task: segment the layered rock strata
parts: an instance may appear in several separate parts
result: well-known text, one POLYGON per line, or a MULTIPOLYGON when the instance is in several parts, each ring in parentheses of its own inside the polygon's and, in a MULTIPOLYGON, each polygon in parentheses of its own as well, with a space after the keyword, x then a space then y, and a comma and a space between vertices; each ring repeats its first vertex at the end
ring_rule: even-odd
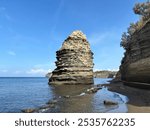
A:
POLYGON ((118 71, 113 71, 103 70, 101 71, 95 71, 94 74, 94 78, 114 78, 116 76, 117 72, 118 71))
POLYGON ((57 67, 52 73, 52 75, 49 80, 49 84, 92 84, 93 82, 93 54, 91 50, 90 49, 90 45, 86 38, 86 36, 80 31, 75 31, 70 35, 68 37, 63 43, 62 47, 56 53, 57 57, 57 61, 55 62, 57 67))
POLYGON ((131 37, 131 38, 128 43, 128 49, 126 50, 124 58, 122 59, 122 63, 120 67, 121 77, 121 78, 124 82, 126 84, 133 86, 143 88, 141 87, 149 88, 150 90, 150 19, 142 28, 134 33, 131 37))

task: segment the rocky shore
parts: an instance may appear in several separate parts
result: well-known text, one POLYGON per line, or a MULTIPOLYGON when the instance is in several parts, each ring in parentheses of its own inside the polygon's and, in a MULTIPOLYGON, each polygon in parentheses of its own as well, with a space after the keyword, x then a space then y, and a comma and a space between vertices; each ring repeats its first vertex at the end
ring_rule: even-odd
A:
POLYGON ((27 113, 55 113, 55 112, 59 113, 66 112, 64 113, 73 112, 85 112, 83 113, 88 112, 88 113, 95 112, 117 112, 115 113, 122 112, 126 112, 131 113, 142 112, 140 113, 150 112, 150 92, 149 90, 139 89, 125 85, 120 81, 115 82, 117 81, 112 80, 110 83, 93 85, 92 86, 88 85, 74 85, 70 87, 70 84, 68 87, 67 85, 63 86, 55 86, 53 89, 55 96, 54 98, 46 102, 43 106, 36 108, 31 108, 23 109, 22 112, 27 113))
POLYGON ((128 100, 126 96, 120 94, 115 92, 116 91, 109 91, 108 89, 108 83, 106 82, 107 84, 103 84, 93 85, 92 86, 88 85, 75 85, 69 86, 71 85, 60 86, 56 86, 53 88, 54 94, 55 92, 55 97, 47 102, 46 104, 38 108, 30 108, 22 110, 22 112, 29 113, 52 113, 56 112, 58 113, 79 112, 89 112, 87 113, 96 112, 127 112, 128 110, 126 104, 128 100))

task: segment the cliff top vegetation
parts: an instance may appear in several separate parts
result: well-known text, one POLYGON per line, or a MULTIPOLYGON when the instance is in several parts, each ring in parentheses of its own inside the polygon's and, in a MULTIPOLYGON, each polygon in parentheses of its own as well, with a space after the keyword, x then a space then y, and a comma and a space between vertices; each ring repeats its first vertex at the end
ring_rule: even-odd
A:
POLYGON ((140 19, 135 23, 130 23, 130 25, 127 30, 127 32, 123 32, 120 45, 122 47, 126 50, 128 49, 129 45, 130 44, 128 44, 130 40, 132 35, 137 31, 141 29, 147 22, 148 21, 150 20, 150 1, 148 0, 147 2, 141 3, 136 3, 134 7, 133 8, 134 13, 140 16, 140 19))

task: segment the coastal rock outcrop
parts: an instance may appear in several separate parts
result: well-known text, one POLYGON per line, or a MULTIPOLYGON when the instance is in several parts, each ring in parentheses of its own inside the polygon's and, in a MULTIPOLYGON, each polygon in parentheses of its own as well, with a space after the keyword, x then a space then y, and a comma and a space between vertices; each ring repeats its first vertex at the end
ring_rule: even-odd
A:
POLYGON ((124 83, 129 85, 132 86, 143 88, 149 88, 150 90, 150 20, 145 23, 145 24, 142 28, 138 30, 133 34, 128 42, 128 48, 125 53, 124 57, 122 60, 121 67, 120 65, 121 78, 124 82, 124 83))
POLYGON ((118 71, 113 71, 104 70, 100 71, 95 71, 94 73, 94 77, 97 78, 114 78, 116 76, 117 72, 118 71))
POLYGON ((63 42, 62 47, 56 53, 57 57, 57 61, 55 62, 57 67, 52 73, 52 74, 49 80, 49 84, 72 84, 93 84, 93 53, 90 49, 90 45, 86 38, 86 36, 80 31, 75 31, 70 35, 69 35, 67 39, 63 42))
MULTIPOLYGON (((96 78, 114 78, 115 76, 115 79, 118 74, 118 73, 119 72, 115 71, 102 70, 100 71, 94 71, 93 73, 93 77, 96 78)), ((46 74, 45 77, 50 78, 52 75, 52 73, 50 72, 46 74)))
POLYGON ((45 76, 45 77, 50 78, 52 75, 51 71, 50 73, 49 71, 45 76))

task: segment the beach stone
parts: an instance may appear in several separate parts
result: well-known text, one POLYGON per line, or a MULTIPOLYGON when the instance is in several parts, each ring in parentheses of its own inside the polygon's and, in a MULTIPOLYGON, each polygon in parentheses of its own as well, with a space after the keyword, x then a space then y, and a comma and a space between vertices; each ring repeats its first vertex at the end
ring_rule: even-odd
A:
POLYGON ((79 96, 83 96, 87 93, 85 93, 84 92, 79 95, 79 96))
POLYGON ((50 109, 51 108, 53 108, 57 105, 55 104, 49 104, 50 109))
POLYGON ((45 104, 56 104, 58 102, 55 98, 55 100, 50 100, 45 104))
POLYGON ((44 109, 40 109, 39 108, 38 113, 44 113, 50 109, 51 108, 46 108, 44 109))
POLYGON ((43 106, 42 106, 37 109, 37 112, 42 113, 50 109, 52 109, 56 107, 56 104, 48 104, 43 106))
POLYGON ((118 105, 118 103, 113 101, 108 100, 104 100, 103 104, 104 102, 104 105, 118 105))
POLYGON ((24 113, 32 113, 36 111, 36 109, 28 108, 30 109, 26 109, 20 110, 24 113))
POLYGON ((66 96, 62 96, 65 98, 70 98, 70 95, 64 95, 66 96))
POLYGON ((45 109, 49 108, 49 104, 45 105, 44 105, 38 108, 38 110, 45 109))
POLYGON ((102 88, 100 87, 93 87, 89 89, 87 89, 87 92, 88 94, 95 93, 102 88))
POLYGON ((55 62, 56 64, 56 68, 52 73, 51 77, 49 79, 49 84, 63 85, 64 84, 93 84, 93 65, 94 67, 93 60, 93 53, 90 48, 90 45, 86 38, 85 33, 84 35, 81 31, 77 30, 77 31, 72 32, 68 37, 63 43, 61 48, 56 52, 56 57, 57 61, 55 62))

